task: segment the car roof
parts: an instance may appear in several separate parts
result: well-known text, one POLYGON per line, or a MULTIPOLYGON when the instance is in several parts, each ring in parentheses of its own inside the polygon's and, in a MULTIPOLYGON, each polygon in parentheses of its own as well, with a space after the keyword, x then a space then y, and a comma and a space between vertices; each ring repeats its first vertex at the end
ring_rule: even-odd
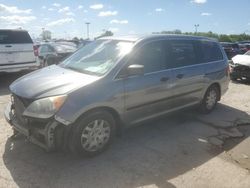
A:
POLYGON ((27 30, 19 29, 0 29, 0 31, 9 31, 22 32, 29 32, 27 30))
POLYGON ((168 38, 177 39, 183 39, 188 40, 186 39, 195 40, 204 40, 213 41, 217 41, 217 39, 205 37, 189 35, 171 34, 152 34, 148 35, 131 35, 115 37, 104 37, 97 40, 116 40, 126 41, 135 42, 143 40, 149 40, 166 39, 170 39, 168 38))

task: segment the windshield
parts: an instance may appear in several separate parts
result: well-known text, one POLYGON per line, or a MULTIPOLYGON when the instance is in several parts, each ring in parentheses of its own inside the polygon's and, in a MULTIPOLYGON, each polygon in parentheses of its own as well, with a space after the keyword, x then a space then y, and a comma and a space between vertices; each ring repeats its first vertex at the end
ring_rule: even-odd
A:
POLYGON ((118 59, 123 56, 129 53, 131 50, 133 46, 132 42, 121 41, 115 40, 100 40, 93 42, 83 47, 63 62, 60 65, 60 66, 80 72, 88 74, 92 74, 101 76, 108 72, 115 64, 118 59))

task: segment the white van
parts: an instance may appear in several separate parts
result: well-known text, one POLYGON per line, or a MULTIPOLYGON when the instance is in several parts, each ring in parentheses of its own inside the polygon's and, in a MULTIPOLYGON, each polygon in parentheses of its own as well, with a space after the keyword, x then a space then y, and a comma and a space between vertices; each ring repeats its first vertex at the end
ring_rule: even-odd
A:
POLYGON ((23 30, 14 30, 0 29, 0 72, 17 72, 23 70, 31 70, 35 69, 39 67, 39 63, 36 61, 36 57, 34 53, 33 44, 33 42, 30 36, 27 31, 23 30))

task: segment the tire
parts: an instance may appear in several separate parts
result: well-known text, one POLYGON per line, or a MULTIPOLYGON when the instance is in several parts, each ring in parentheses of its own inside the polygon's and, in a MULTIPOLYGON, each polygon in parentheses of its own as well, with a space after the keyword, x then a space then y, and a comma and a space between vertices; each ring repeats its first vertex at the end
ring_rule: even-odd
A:
POLYGON ((105 111, 97 111, 86 115, 81 118, 74 124, 73 129, 71 133, 69 144, 69 147, 71 151, 75 154, 86 157, 91 157, 96 155, 106 150, 112 141, 115 134, 115 121, 112 115, 109 113, 105 111))
POLYGON ((220 96, 219 88, 216 86, 210 86, 207 90, 204 96, 200 106, 200 110, 203 114, 207 114, 212 112, 216 106, 218 101, 220 97, 219 94, 220 96))

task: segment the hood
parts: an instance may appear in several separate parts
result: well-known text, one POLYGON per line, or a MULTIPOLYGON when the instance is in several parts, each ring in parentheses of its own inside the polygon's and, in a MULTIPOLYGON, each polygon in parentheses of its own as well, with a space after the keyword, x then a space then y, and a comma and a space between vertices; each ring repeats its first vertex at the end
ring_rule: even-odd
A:
POLYGON ((248 66, 250 67, 250 56, 248 55, 237 55, 232 58, 232 59, 234 63, 234 64, 238 64, 248 66))
POLYGON ((29 99, 47 97, 57 95, 65 94, 71 91, 89 84, 101 78, 100 77, 89 75, 84 74, 80 73, 60 67, 56 65, 53 65, 36 71, 26 75, 18 79, 11 84, 10 87, 11 92, 21 97, 29 99))

